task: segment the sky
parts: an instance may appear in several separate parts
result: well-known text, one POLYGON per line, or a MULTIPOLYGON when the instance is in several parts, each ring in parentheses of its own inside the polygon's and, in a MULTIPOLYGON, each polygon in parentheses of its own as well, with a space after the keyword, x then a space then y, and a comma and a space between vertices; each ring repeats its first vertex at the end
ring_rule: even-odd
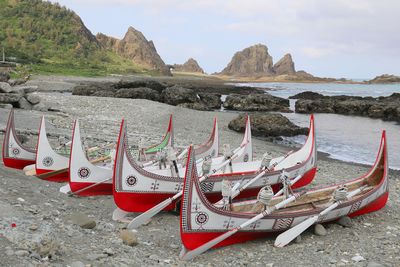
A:
POLYGON ((351 78, 360 79, 371 78, 384 73, 400 75, 400 1, 396 0, 231 0, 58 0, 58 2, 76 12, 94 35, 99 32, 122 39, 129 26, 141 31, 148 40, 153 40, 159 54, 167 64, 182 63, 193 56, 207 73, 220 72, 231 59, 234 53, 254 44, 261 43, 266 45, 275 63, 286 53, 291 53, 297 70, 304 70, 319 77, 351 78))

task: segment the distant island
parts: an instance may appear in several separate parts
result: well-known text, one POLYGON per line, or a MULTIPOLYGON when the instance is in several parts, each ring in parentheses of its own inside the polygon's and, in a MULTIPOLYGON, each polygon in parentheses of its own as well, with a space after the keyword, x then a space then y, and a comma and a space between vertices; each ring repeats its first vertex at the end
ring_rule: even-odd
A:
MULTIPOLYGON (((208 75, 194 58, 189 58, 184 64, 166 64, 156 50, 156 46, 153 41, 147 40, 144 34, 133 27, 129 27, 124 37, 120 39, 101 33, 94 35, 84 24, 80 17, 73 11, 56 3, 39 0, 26 1, 0 0, 0 48, 4 48, 6 56, 5 61, 15 62, 19 64, 18 70, 24 75, 28 73, 88 76, 103 76, 113 74, 141 74, 163 76, 178 76, 182 75, 199 76, 204 79, 217 79, 233 82, 324 82, 356 83, 350 80, 317 77, 303 70, 297 71, 291 54, 287 54, 275 63, 265 44, 257 44, 236 52, 225 68, 219 72, 208 75)), ((400 83, 400 77, 392 75, 382 75, 364 83, 400 83)))

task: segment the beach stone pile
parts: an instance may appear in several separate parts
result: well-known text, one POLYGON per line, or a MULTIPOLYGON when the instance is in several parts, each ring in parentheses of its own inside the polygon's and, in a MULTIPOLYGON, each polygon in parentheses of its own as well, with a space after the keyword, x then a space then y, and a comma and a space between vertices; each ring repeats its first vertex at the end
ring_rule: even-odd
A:
POLYGON ((347 115, 354 115, 381 119, 391 121, 400 121, 400 93, 394 93, 387 97, 380 97, 376 98, 370 97, 348 96, 343 95, 337 96, 327 96, 313 92, 304 92, 290 97, 292 99, 297 99, 295 106, 295 111, 299 113, 331 113, 347 115))
MULTIPOLYGON (((284 116, 280 114, 276 113, 255 113, 250 115, 251 121, 251 127, 252 135, 256 136, 265 137, 291 136, 302 135, 307 135, 309 130, 308 128, 304 127, 300 127, 294 124, 288 119, 284 116)), ((229 122, 228 127, 230 129, 239 132, 244 132, 246 127, 246 114, 241 114, 236 118, 229 122)))
POLYGON ((24 86, 20 80, 10 80, 10 76, 6 73, 2 72, 4 73, 0 73, 0 108, 9 108, 7 109, 16 108, 26 109, 29 110, 34 109, 36 110, 47 111, 47 108, 41 103, 41 99, 37 94, 37 86, 24 86))

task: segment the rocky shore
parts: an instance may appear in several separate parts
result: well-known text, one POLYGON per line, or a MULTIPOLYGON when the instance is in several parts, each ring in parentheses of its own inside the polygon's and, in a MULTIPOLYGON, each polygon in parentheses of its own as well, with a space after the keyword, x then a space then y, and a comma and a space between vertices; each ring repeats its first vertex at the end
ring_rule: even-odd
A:
POLYGON ((344 96, 346 95, 336 96, 325 96, 321 94, 313 92, 303 92, 290 97, 290 99, 297 99, 295 106, 295 111, 299 113, 333 113, 347 115, 353 115, 374 118, 378 118, 389 121, 400 121, 400 93, 394 93, 387 97, 380 97, 376 98, 370 97, 344 96))
MULTIPOLYGON (((0 172, 0 251, 1 266, 149 266, 160 265, 187 266, 187 262, 181 262, 178 257, 181 246, 179 232, 179 217, 170 213, 164 213, 157 216, 147 225, 140 228, 133 239, 124 235, 125 224, 111 221, 111 214, 115 207, 112 196, 84 197, 69 197, 58 192, 60 185, 25 176, 21 171, 6 168, 2 166, 0 172)), ((50 136, 70 136, 73 120, 79 117, 83 134, 90 144, 98 144, 116 140, 121 118, 127 119, 130 144, 152 144, 160 140, 164 132, 169 114, 174 114, 176 144, 184 146, 204 141, 208 137, 214 116, 219 120, 221 144, 230 143, 233 147, 240 144, 243 135, 228 129, 229 122, 237 117, 237 113, 227 112, 198 111, 148 100, 73 95, 64 93, 83 80, 79 78, 63 80, 57 76, 53 82, 36 80, 28 82, 39 86, 38 95, 46 106, 58 106, 59 112, 16 109, 16 126, 18 132, 35 132, 39 126, 40 116, 45 115, 50 136)), ((273 248, 274 238, 265 238, 250 242, 214 250, 194 259, 190 264, 194 266, 321 266, 396 266, 400 260, 398 250, 400 210, 400 176, 398 171, 390 171, 390 197, 387 206, 378 212, 353 219, 351 228, 333 223, 325 225, 326 235, 318 237, 311 228, 296 242, 282 249, 273 248)), ((317 176, 310 188, 356 178, 368 171, 368 166, 345 163, 319 155, 317 176)), ((267 150, 274 156, 283 155, 293 148, 284 147, 253 138, 255 157, 260 158, 267 150)), ((0 108, 0 127, 5 128, 8 110, 0 108)), ((34 146, 36 136, 32 134, 30 142, 34 146)), ((0 135, 0 145, 4 136, 0 135)))

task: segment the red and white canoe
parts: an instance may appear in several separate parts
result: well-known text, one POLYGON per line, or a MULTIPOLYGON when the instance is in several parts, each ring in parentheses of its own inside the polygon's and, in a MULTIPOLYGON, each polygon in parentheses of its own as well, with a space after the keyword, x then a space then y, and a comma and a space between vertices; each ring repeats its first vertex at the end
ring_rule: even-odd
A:
MULTIPOLYGON (((126 212, 143 212, 148 210, 163 201, 181 191, 183 184, 184 169, 181 177, 173 177, 168 169, 156 172, 150 172, 140 167, 138 163, 132 157, 128 149, 128 144, 125 121, 123 119, 121 126, 117 147, 114 169, 113 180, 114 200, 119 209, 126 212)), ((293 186, 294 188, 308 184, 313 180, 316 170, 316 156, 315 137, 313 117, 311 115, 310 130, 308 138, 305 144, 302 148, 288 156, 277 165, 275 169, 253 184, 248 189, 241 193, 239 197, 245 197, 254 196, 258 192, 260 188, 266 184, 278 184, 282 169, 285 169, 290 179, 293 179, 300 174, 305 174, 293 186)), ((222 169, 202 183, 202 187, 211 201, 216 201, 220 199, 221 186, 222 180, 226 179, 235 183, 243 179, 248 180, 257 175, 261 165, 261 161, 240 162, 245 158, 252 159, 250 126, 249 129, 246 133, 241 147, 238 153, 240 156, 239 162, 232 163, 232 172, 224 174, 222 169)), ((224 161, 223 157, 214 163, 214 158, 212 169, 216 169, 219 164, 224 161)), ((164 210, 173 210, 177 202, 173 201, 171 204, 164 208, 164 210)), ((249 119, 247 124, 250 125, 249 119)))
MULTIPOLYGON (((83 146, 80 132, 79 121, 76 120, 73 128, 73 132, 69 165, 69 183, 61 188, 60 191, 64 193, 73 193, 81 196, 104 195, 109 195, 113 194, 112 185, 112 174, 113 172, 111 163, 101 163, 95 164, 90 161, 86 156, 83 146)), ((217 119, 215 118, 211 135, 204 144, 199 146, 199 157, 203 157, 218 154, 218 128, 217 119)), ((144 168, 151 172, 158 170, 158 166, 149 166, 144 168)))
POLYGON ((35 163, 36 175, 39 175, 60 170, 65 170, 60 173, 44 178, 45 180, 57 182, 64 182, 68 181, 68 176, 69 158, 65 156, 58 154, 51 146, 47 137, 46 129, 45 124, 45 120, 44 115, 41 121, 38 138, 36 158, 35 163))
MULTIPOLYGON (((267 207, 268 212, 264 212, 263 207, 255 206, 257 200, 250 200, 234 202, 229 211, 218 208, 209 201, 204 193, 198 178, 193 150, 189 154, 184 186, 180 220, 180 229, 183 246, 181 258, 189 259, 212 247, 218 247, 246 241, 262 237, 277 232, 281 232, 297 225, 298 226, 283 233, 282 238, 297 232, 292 238, 296 236, 307 228, 314 223, 318 223, 332 221, 346 215, 352 217, 378 210, 385 206, 388 198, 388 170, 387 147, 385 133, 383 131, 379 150, 375 163, 367 174, 357 179, 332 186, 308 191, 293 196, 297 201, 281 206, 274 211, 271 207, 276 207, 277 203, 283 203, 284 197, 273 197, 267 207), (337 188, 346 187, 344 198, 338 201, 337 188)), ((279 241, 279 236, 275 245, 280 246, 279 241)))
POLYGON ((36 150, 28 147, 22 144, 22 142, 18 138, 15 127, 14 116, 14 111, 15 110, 11 109, 6 127, 2 150, 2 156, 4 165, 11 168, 22 169, 27 166, 35 163, 36 157, 36 150))

